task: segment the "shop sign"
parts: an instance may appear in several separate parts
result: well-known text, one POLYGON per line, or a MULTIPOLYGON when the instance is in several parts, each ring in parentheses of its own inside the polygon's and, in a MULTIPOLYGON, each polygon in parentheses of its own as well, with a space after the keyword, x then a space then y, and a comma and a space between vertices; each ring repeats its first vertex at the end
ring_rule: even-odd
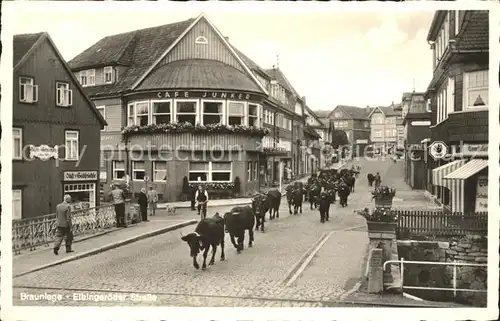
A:
POLYGON ((357 139, 356 142, 358 144, 368 144, 368 140, 366 139, 357 139))
POLYGON ((479 176, 477 180, 476 198, 475 205, 476 203, 475 212, 487 212, 488 210, 488 177, 486 176, 479 176))
POLYGON ((97 180, 98 176, 97 171, 65 171, 64 174, 64 181, 90 181, 97 180))
POLYGON ((157 93, 157 98, 162 99, 168 99, 175 98, 184 99, 195 98, 218 99, 243 100, 260 100, 254 95, 246 93, 240 93, 220 91, 162 91, 157 93))
POLYGON ((462 155, 467 156, 487 156, 488 154, 488 144, 463 144, 462 147, 462 155))
POLYGON ((429 147, 430 151, 429 152, 431 156, 434 160, 437 160, 442 158, 447 154, 448 148, 448 147, 444 142, 440 141, 434 141, 429 147))
POLYGON ((43 161, 46 161, 52 158, 57 159, 58 159, 58 146, 51 147, 47 145, 42 145, 38 146, 30 145, 30 158, 35 158, 39 159, 43 161))

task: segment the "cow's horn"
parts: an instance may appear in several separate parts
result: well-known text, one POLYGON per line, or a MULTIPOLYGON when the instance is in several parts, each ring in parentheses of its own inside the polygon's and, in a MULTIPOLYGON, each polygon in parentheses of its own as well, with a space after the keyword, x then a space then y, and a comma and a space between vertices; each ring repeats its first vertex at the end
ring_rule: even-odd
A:
POLYGON ((180 234, 182 238, 184 236, 182 232, 180 230, 180 234))

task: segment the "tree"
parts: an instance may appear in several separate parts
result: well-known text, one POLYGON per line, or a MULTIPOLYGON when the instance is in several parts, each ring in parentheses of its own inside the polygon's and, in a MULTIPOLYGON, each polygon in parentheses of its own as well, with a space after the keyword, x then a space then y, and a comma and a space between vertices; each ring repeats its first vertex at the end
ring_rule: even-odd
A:
POLYGON ((343 131, 334 129, 332 132, 332 140, 331 144, 333 148, 338 149, 340 145, 341 146, 350 144, 349 143, 349 139, 348 141, 347 134, 343 131))

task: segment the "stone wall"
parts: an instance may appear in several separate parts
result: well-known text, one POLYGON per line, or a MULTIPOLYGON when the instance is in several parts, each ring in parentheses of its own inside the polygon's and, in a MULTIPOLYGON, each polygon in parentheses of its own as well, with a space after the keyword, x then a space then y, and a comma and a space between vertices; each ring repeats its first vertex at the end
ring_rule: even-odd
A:
MULTIPOLYGON (((487 242, 485 236, 468 236, 463 238, 458 238, 440 241, 414 241, 410 240, 398 241, 398 251, 400 258, 410 261, 459 262, 464 263, 487 263, 487 242)), ((453 266, 417 265, 405 265, 404 272, 404 285, 412 286, 453 288, 453 266)), ((405 290, 409 293, 427 300, 444 301, 451 301, 481 307, 486 305, 486 293, 462 292, 458 291, 455 298, 453 291, 423 290, 405 290)), ((486 267, 460 267, 456 266, 457 288, 486 290, 487 274, 486 267)))

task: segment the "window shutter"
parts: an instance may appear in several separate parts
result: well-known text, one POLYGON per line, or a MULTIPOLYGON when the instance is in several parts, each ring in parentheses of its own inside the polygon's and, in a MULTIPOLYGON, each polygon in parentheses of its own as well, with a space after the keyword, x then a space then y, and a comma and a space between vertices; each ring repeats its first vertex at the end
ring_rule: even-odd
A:
POLYGON ((26 97, 25 96, 25 86, 24 84, 20 84, 19 89, 19 100, 21 101, 25 101, 26 97))
POLYGON ((68 106, 72 106, 72 90, 70 89, 68 89, 68 106))
POLYGON ((33 88, 33 102, 37 102, 38 100, 38 85, 34 85, 33 88))

